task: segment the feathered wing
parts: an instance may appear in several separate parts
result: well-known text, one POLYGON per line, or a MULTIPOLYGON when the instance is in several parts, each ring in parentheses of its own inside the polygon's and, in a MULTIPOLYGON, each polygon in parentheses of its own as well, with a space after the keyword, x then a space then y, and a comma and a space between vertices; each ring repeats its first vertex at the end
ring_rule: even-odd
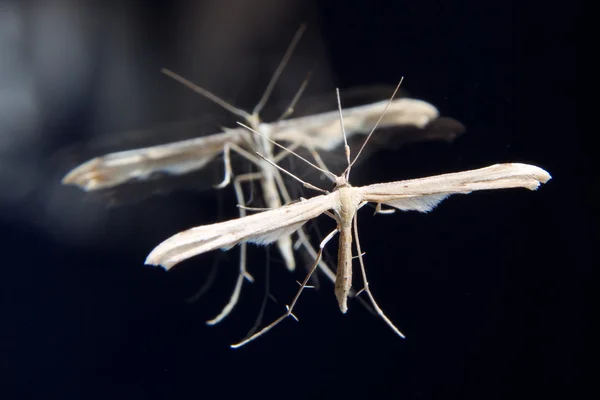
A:
POLYGON ((497 164, 484 168, 417 179, 370 185, 358 188, 364 201, 380 203, 402 210, 413 210, 423 212, 427 212, 431 210, 447 197, 453 194, 467 194, 473 191, 523 187, 530 190, 536 190, 541 183, 545 183, 552 178, 546 171, 536 166, 517 163, 509 163, 505 164, 497 164))
POLYGON ((168 269, 180 262, 199 254, 221 248, 226 250, 242 242, 249 242, 264 245, 274 242, 282 235, 289 235, 298 229, 309 220, 332 208, 337 192, 320 196, 249 216, 219 223, 192 228, 174 235, 161 243, 148 255, 145 264, 160 265, 168 269))
POLYGON ((92 159, 78 166, 65 175, 62 181, 63 184, 69 184, 78 186, 85 191, 92 191, 109 188, 134 180, 144 180, 149 178, 152 174, 160 172, 176 175, 180 175, 203 167, 222 152, 225 144, 229 142, 239 143, 247 133, 244 129, 239 128, 203 137, 143 148, 112 153, 92 159))
MULTIPOLYGON (((315 115, 279 121, 268 125, 267 129, 271 130, 273 139, 277 141, 287 141, 311 147, 320 150, 331 151, 340 145, 343 140, 340 127, 339 110, 315 115)), ((407 125, 423 128, 430 122, 438 117, 438 110, 432 105, 424 101, 407 98, 401 98, 392 101, 389 106, 379 125, 380 128, 407 125)), ((389 101, 386 100, 366 105, 345 109, 343 113, 345 130, 348 137, 358 134, 367 134, 372 130, 389 101)))
MULTIPOLYGON (((240 127, 225 132, 167 144, 112 153, 91 159, 68 172, 62 180, 63 184, 75 185, 88 192, 117 186, 132 180, 147 180, 152 174, 160 172, 176 175, 181 175, 202 168, 223 151, 226 142, 240 143, 248 132, 240 127)), ((312 116, 290 119, 269 124, 261 124, 261 131, 272 136, 274 140, 285 140, 323 150, 332 150, 341 144, 342 138, 340 131, 338 111, 333 111, 312 116)), ((422 128, 439 115, 437 109, 427 102, 406 98, 402 98, 392 101, 380 124, 381 127, 407 125, 422 128)), ((387 100, 372 104, 351 108, 344 111, 344 119, 347 135, 351 136, 358 133, 369 133, 386 106, 387 100)))

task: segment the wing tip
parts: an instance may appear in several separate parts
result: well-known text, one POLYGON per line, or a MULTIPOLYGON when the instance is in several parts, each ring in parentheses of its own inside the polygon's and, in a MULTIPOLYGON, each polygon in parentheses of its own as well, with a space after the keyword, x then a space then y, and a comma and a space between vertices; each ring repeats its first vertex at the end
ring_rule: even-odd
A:
POLYGON ((99 158, 95 158, 83 163, 72 169, 62 178, 61 183, 63 185, 71 185, 76 186, 86 192, 88 192, 102 188, 106 185, 107 181, 105 177, 99 172, 97 168, 100 162, 99 158))
POLYGON ((552 176, 545 170, 535 165, 518 163, 513 163, 512 165, 524 171, 522 172, 532 179, 536 181, 535 185, 532 185, 532 190, 536 190, 540 185, 546 183, 552 179, 552 176))
POLYGON ((154 252, 156 251, 154 249, 146 258, 144 262, 145 265, 160 267, 168 271, 174 264, 174 263, 165 262, 165 261, 160 259, 162 258, 154 252))

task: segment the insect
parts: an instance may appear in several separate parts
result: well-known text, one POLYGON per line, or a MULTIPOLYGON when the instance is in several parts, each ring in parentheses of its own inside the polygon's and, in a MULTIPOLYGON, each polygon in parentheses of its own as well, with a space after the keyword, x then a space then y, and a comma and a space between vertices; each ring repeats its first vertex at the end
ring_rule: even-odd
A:
MULTIPOLYGON (((63 184, 75 185, 88 192, 97 191, 125 184, 129 182, 149 179, 158 172, 180 175, 202 168, 222 153, 226 172, 223 181, 215 188, 224 188, 232 182, 239 207, 240 218, 246 216, 246 204, 241 183, 259 181, 266 208, 275 209, 292 201, 280 171, 270 164, 281 162, 289 153, 284 151, 277 153, 271 140, 289 142, 291 149, 306 148, 318 164, 323 165, 317 150, 330 151, 342 144, 342 138, 338 132, 338 112, 334 111, 305 117, 287 119, 293 110, 308 81, 303 82, 298 92, 282 116, 273 123, 263 123, 259 116, 305 28, 301 27, 293 39, 260 100, 251 113, 237 108, 211 93, 169 70, 163 70, 164 73, 241 118, 254 130, 261 132, 262 136, 254 135, 246 129, 239 127, 203 137, 155 146, 113 153, 91 159, 68 172, 62 180, 63 184), (236 153, 258 167, 259 172, 233 176, 230 152, 236 153), (256 152, 261 153, 264 159, 257 157, 256 152)), ((388 111, 379 123, 380 127, 409 126, 422 129, 439 116, 438 110, 427 102, 409 98, 399 98, 390 103, 383 101, 345 110, 346 136, 368 133, 386 106, 388 111)), ((240 260, 238 276, 230 299, 221 312, 207 323, 212 325, 218 323, 229 314, 237 303, 244 279, 254 281, 246 266, 246 246, 244 242, 240 249, 240 260)), ((294 247, 290 234, 277 237, 276 245, 289 271, 295 270, 294 247)), ((297 247, 302 246, 313 259, 318 254, 309 241, 304 229, 299 229, 294 231, 298 237, 297 247)), ((336 276, 323 261, 318 263, 321 270, 332 282, 336 276)), ((424 129, 422 139, 444 139, 453 136, 453 132, 427 136, 424 129)))
MULTIPOLYGON (((345 147, 347 166, 343 173, 338 176, 303 159, 331 178, 334 183, 333 191, 328 192, 296 177, 305 187, 324 193, 308 200, 302 199, 296 203, 230 221, 197 227, 181 232, 167 239, 151 251, 145 262, 151 265, 160 265, 168 269, 182 261, 199 254, 217 249, 227 250, 240 243, 270 244, 282 236, 289 235, 302 227, 306 222, 323 214, 331 216, 338 226, 321 241, 315 262, 286 311, 281 317, 244 340, 231 346, 236 348, 247 344, 271 329, 287 317, 292 316, 294 307, 322 255, 323 248, 335 235, 339 233, 338 263, 335 282, 335 294, 342 314, 347 311, 347 299, 352 285, 352 232, 354 237, 364 285, 362 290, 367 294, 374 309, 396 334, 404 338, 402 333, 383 312, 376 302, 369 288, 358 235, 357 210, 369 202, 376 203, 376 211, 386 213, 391 210, 381 210, 382 205, 405 211, 429 212, 442 201, 453 194, 467 194, 473 191, 520 187, 535 190, 541 183, 545 183, 552 178, 546 171, 536 166, 517 163, 497 164, 483 168, 416 179, 376 184, 360 187, 352 187, 349 182, 351 169, 378 125, 373 127, 354 159, 350 160, 350 149, 347 144, 342 110, 338 92, 339 115, 345 147)), ((264 137, 259 131, 253 131, 256 135, 264 137)))

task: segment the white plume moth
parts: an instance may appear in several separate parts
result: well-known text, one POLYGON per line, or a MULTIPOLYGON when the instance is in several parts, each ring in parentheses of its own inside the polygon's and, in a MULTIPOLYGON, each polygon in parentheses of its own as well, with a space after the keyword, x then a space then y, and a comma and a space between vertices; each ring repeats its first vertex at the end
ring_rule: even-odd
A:
MULTIPOLYGON (((334 189, 330 192, 316 187, 296 177, 265 158, 264 160, 303 183, 306 187, 323 192, 324 194, 267 211, 224 222, 192 228, 174 235, 157 246, 147 257, 146 264, 163 266, 168 269, 182 261, 199 254, 218 249, 227 250, 238 244, 251 243, 265 245, 275 242, 282 236, 288 236, 299 229, 308 221, 325 214, 335 219, 338 227, 326 236, 320 244, 318 253, 313 265, 294 298, 283 315, 259 331, 231 347, 237 348, 261 336, 287 317, 292 315, 293 308, 320 260, 324 246, 339 232, 338 264, 335 281, 335 294, 342 312, 347 312, 347 301, 352 281, 352 235, 354 235, 364 286, 362 290, 367 294, 376 312, 399 336, 404 337, 400 330, 388 319, 376 302, 370 290, 360 247, 356 214, 361 207, 370 202, 377 204, 376 211, 383 212, 380 205, 385 205, 399 210, 429 212, 443 200, 454 194, 466 194, 477 191, 520 187, 535 191, 541 183, 545 183, 552 178, 546 171, 536 166, 517 163, 497 164, 483 168, 422 178, 354 187, 349 184, 350 171, 377 126, 375 125, 352 162, 344 128, 344 121, 338 92, 339 114, 348 165, 344 172, 338 176, 303 159, 330 177, 334 183, 334 189)), ((259 132, 247 127, 260 137, 270 140, 259 132)), ((385 115, 385 108, 380 118, 385 115)))
MULTIPOLYGON (((238 203, 240 218, 246 215, 245 201, 241 182, 258 182, 267 208, 274 209, 292 201, 280 172, 269 163, 279 163, 289 152, 275 154, 273 144, 268 139, 288 142, 292 148, 305 147, 318 163, 322 164, 317 150, 330 151, 341 145, 343 139, 339 132, 338 112, 334 111, 302 117, 288 119, 306 85, 305 81, 284 114, 274 122, 264 124, 259 116, 304 30, 303 26, 296 34, 260 100, 251 113, 235 107, 203 88, 168 70, 162 70, 166 74, 241 118, 253 129, 260 132, 264 136, 258 136, 241 127, 202 137, 154 146, 117 152, 94 158, 74 168, 63 177, 63 184, 75 185, 87 192, 93 192, 148 179, 157 173, 180 175, 203 168, 218 156, 223 154, 225 166, 225 178, 216 188, 224 188, 232 181, 238 203), (230 155, 231 150, 258 167, 258 172, 233 176, 230 155), (266 160, 256 157, 255 152, 260 153, 266 160)), ((387 111, 378 126, 424 128, 439 116, 438 110, 427 102, 410 98, 400 98, 391 102, 383 101, 351 108, 345 111, 346 131, 347 136, 367 134, 387 106, 387 111)), ((229 314, 237 303, 244 279, 253 280, 246 267, 246 245, 242 243, 240 257, 238 277, 228 302, 219 314, 206 323, 212 325, 218 323, 229 314)), ((293 271, 296 264, 293 252, 294 248, 291 235, 280 235, 275 243, 288 270, 293 271)), ((302 228, 295 231, 298 238, 298 247, 302 246, 313 259, 318 255, 302 228)), ((335 281, 335 275, 322 260, 318 266, 330 280, 335 281)), ((434 136, 433 139, 443 139, 446 135, 434 136)), ((423 139, 431 139, 423 132, 423 139)))

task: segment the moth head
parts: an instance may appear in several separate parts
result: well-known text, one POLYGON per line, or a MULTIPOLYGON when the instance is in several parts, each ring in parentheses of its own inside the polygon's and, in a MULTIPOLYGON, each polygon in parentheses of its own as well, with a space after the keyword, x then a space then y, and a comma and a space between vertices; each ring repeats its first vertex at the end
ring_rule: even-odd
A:
POLYGON ((334 189, 338 189, 344 187, 350 187, 350 185, 347 179, 346 174, 341 174, 340 176, 336 176, 335 179, 335 185, 334 189))

